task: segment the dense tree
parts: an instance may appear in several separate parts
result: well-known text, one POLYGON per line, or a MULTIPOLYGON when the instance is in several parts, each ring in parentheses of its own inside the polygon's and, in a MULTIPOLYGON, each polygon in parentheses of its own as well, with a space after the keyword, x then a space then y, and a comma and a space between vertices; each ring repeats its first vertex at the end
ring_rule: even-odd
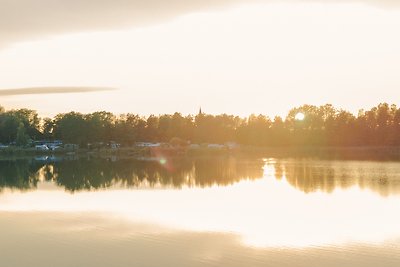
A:
POLYGON ((60 114, 55 117, 54 126, 54 130, 53 130, 55 138, 60 139, 67 143, 84 144, 88 142, 87 136, 88 132, 88 126, 85 120, 85 116, 79 113, 73 112, 64 114, 60 114))
POLYGON ((55 122, 50 118, 45 118, 44 120, 43 118, 43 122, 42 129, 43 137, 48 140, 53 138, 53 131, 55 126, 55 122))
POLYGON ((159 117, 152 115, 150 115, 147 119, 146 123, 146 127, 145 134, 147 137, 149 141, 156 141, 160 139, 159 131, 158 126, 159 128, 159 117))
POLYGON ((21 121, 20 123, 17 130, 16 140, 16 144, 19 146, 26 146, 28 144, 29 138, 29 137, 26 132, 24 124, 21 121))
POLYGON ((6 112, 3 108, 0 112, 0 143, 8 143, 16 141, 18 129, 22 123, 25 131, 28 136, 32 139, 39 139, 43 136, 40 131, 40 120, 37 113, 35 111, 27 109, 12 110, 6 112))
POLYGON ((152 115, 145 117, 135 114, 125 114, 118 116, 104 111, 87 114, 72 112, 64 114, 59 114, 52 119, 48 118, 41 120, 35 111, 24 109, 6 111, 0 107, 0 143, 8 143, 27 138, 37 140, 42 138, 49 139, 60 139, 67 143, 73 143, 82 144, 115 141, 124 145, 131 145, 137 142, 168 142, 176 138, 194 143, 224 143, 233 141, 244 145, 261 146, 395 146, 400 145, 400 109, 395 105, 383 103, 368 110, 360 110, 357 116, 344 110, 337 109, 329 104, 321 106, 305 105, 291 109, 285 119, 278 117, 271 119, 264 115, 254 115, 244 118, 226 114, 216 115, 201 113, 195 116, 184 116, 179 113, 159 115, 152 115))
POLYGON ((101 112, 97 112, 89 114, 84 117, 85 121, 87 133, 87 139, 91 142, 106 142, 114 139, 114 134, 115 122, 116 118, 114 114, 107 112, 103 111, 101 112))

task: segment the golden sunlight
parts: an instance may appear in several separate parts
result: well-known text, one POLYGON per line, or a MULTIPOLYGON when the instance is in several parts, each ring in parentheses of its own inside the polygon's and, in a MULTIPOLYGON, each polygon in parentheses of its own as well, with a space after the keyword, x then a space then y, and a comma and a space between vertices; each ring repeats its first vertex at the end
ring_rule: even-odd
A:
POLYGON ((303 121, 305 118, 305 114, 300 112, 295 115, 295 119, 299 121, 303 121))
POLYGON ((113 266, 274 267, 342 266, 363 267, 400 267, 400 34, 394 34, 400 30, 400 0, 100 0, 0 0, 0 266, 68 266, 103 267, 113 266))
POLYGON ((60 212, 74 214, 88 212, 111 218, 118 218, 119 221, 161 226, 168 231, 215 232, 236 234, 244 245, 254 247, 301 247, 320 246, 353 242, 377 244, 399 235, 400 218, 396 215, 399 210, 399 196, 382 198, 370 191, 354 186, 344 189, 337 189, 329 195, 319 191, 313 194, 306 194, 290 186, 285 174, 280 181, 275 178, 275 168, 267 163, 264 167, 263 178, 255 181, 243 180, 230 186, 215 186, 208 188, 197 188, 183 187, 179 190, 170 189, 158 190, 138 190, 134 192, 124 189, 105 190, 67 194, 63 191, 40 189, 36 191, 20 193, 4 190, 2 197, 7 200, 0 203, 0 212, 60 212), (346 227, 342 227, 342 222, 346 222, 346 227), (142 203, 135 206, 131 203, 142 203), (385 224, 385 229, 380 228, 385 224), (371 222, 366 224, 359 222, 371 222))

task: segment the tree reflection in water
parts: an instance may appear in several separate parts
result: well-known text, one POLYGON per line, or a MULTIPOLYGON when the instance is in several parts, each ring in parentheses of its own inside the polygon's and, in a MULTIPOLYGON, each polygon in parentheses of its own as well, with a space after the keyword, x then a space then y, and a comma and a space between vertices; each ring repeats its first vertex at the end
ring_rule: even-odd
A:
POLYGON ((9 161, 0 161, 0 187, 24 190, 36 188, 37 184, 41 179, 53 182, 69 191, 89 190, 105 188, 117 185, 129 188, 134 187, 146 186, 153 187, 158 186, 180 188, 184 186, 192 186, 205 187, 215 185, 228 185, 244 179, 255 179, 263 177, 263 168, 264 162, 260 159, 238 159, 231 157, 214 157, 210 158, 174 158, 162 160, 142 160, 126 159, 113 161, 108 159, 88 159, 49 161, 39 161, 32 159, 9 161))
POLYGON ((284 176, 290 185, 303 192, 310 193, 319 191, 327 193, 331 193, 336 189, 346 189, 355 186, 376 192, 383 196, 400 193, 400 162, 352 161, 337 161, 306 159, 295 159, 289 160, 285 160, 278 160, 274 163, 275 177, 278 179, 284 176))
POLYGON ((225 186, 247 179, 271 178, 264 174, 264 164, 271 165, 274 171, 273 178, 279 180, 286 180, 292 186, 301 191, 308 193, 320 191, 329 193, 339 188, 344 189, 356 186, 376 192, 383 196, 400 193, 400 162, 349 161, 308 159, 276 159, 266 162, 259 158, 229 157, 174 158, 159 160, 148 160, 126 159, 115 160, 98 158, 45 160, 41 159, 0 160, 0 191, 4 188, 23 190, 35 189, 40 181, 50 181, 70 192, 101 189, 117 186, 126 188, 161 187, 177 188, 188 187, 209 187, 214 185, 225 186))

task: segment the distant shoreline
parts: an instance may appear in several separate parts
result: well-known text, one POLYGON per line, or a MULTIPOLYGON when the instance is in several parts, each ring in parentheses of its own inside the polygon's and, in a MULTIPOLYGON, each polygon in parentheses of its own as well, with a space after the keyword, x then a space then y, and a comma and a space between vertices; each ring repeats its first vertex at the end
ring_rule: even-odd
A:
POLYGON ((314 151, 327 151, 349 150, 371 150, 370 147, 385 147, 382 150, 392 153, 392 147, 400 147, 400 109, 394 104, 382 103, 368 110, 361 110, 356 117, 351 113, 328 104, 322 106, 304 105, 291 109, 285 118, 278 117, 272 118, 262 114, 243 117, 225 114, 215 115, 205 113, 200 109, 198 114, 185 116, 179 113, 144 116, 129 113, 118 115, 104 111, 100 111, 87 114, 73 112, 58 114, 52 118, 40 118, 36 111, 27 109, 11 110, 7 111, 0 106, 0 149, 7 147, 32 147, 37 146, 38 150, 72 148, 113 148, 118 147, 129 148, 142 142, 142 147, 151 146, 188 147, 198 147, 221 148, 227 145, 231 148, 238 146, 248 148, 247 150, 264 153, 264 151, 273 152, 278 150, 283 153, 286 149, 310 153, 314 151), (45 149, 46 141, 50 145, 45 149))

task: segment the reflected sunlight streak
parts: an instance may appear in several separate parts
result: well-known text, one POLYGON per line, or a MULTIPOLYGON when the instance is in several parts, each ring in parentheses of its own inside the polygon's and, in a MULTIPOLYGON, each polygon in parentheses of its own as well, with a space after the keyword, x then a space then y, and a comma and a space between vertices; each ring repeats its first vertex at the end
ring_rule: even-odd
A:
POLYGON ((264 168, 264 178, 256 181, 242 181, 230 186, 221 187, 215 186, 204 189, 185 187, 181 190, 117 190, 89 192, 70 194, 60 191, 39 191, 24 193, 18 193, 5 190, 1 196, 0 211, 13 212, 54 212, 77 213, 95 212, 108 217, 115 217, 135 223, 142 223, 158 225, 169 230, 233 233, 238 235, 246 245, 260 247, 304 247, 359 242, 380 243, 400 236, 400 217, 395 215, 400 213, 399 197, 390 196, 384 199, 369 191, 355 186, 345 190, 340 189, 328 194, 321 192, 306 194, 295 189, 284 179, 275 180, 273 166, 267 164, 264 168))

